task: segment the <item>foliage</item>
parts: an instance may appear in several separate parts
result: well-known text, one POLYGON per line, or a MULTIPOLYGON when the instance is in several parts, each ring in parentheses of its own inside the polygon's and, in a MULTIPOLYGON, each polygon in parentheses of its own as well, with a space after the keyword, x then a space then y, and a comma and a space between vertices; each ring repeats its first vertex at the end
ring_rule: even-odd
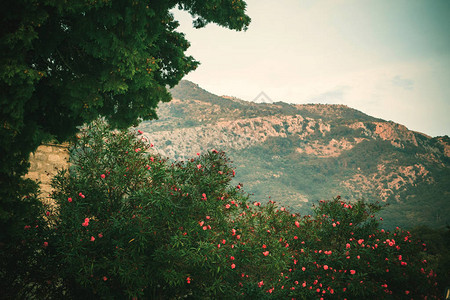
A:
POLYGON ((264 205, 258 202, 251 202, 240 186, 232 186, 230 182, 234 174, 224 153, 212 150, 184 163, 171 163, 154 154, 150 145, 139 131, 112 131, 104 121, 98 120, 82 130, 71 152, 72 167, 54 178, 56 208, 44 214, 48 224, 40 232, 30 228, 25 229, 30 235, 26 243, 37 243, 40 247, 38 262, 43 262, 27 279, 28 293, 42 294, 46 293, 47 297, 121 299, 174 299, 182 297, 197 299, 283 299, 287 298, 304 299, 351 299, 372 298, 403 299, 431 297, 438 295, 435 285, 436 274, 426 263, 427 255, 421 242, 417 243, 410 233, 398 229, 392 232, 380 230, 377 214, 382 207, 376 203, 346 202, 338 197, 331 201, 322 201, 314 209, 313 215, 302 216, 293 214, 271 202, 264 205))
POLYGON ((166 1, 106 0, 102 1, 16 0, 2 1, 0 36, 0 121, 0 225, 2 229, 0 236, 0 251, 7 251, 4 245, 16 243, 17 229, 24 226, 24 218, 33 212, 29 208, 38 205, 36 198, 31 196, 36 192, 36 183, 22 179, 28 168, 28 157, 43 141, 54 139, 61 141, 73 135, 79 126, 94 119, 100 115, 106 117, 114 126, 124 128, 143 120, 157 118, 155 111, 157 104, 172 99, 165 86, 174 86, 183 76, 197 67, 199 63, 184 53, 190 45, 182 33, 176 31, 178 24, 170 11, 176 7, 189 12, 195 17, 194 26, 200 27, 213 22, 230 29, 239 30, 246 29, 251 19, 245 14, 246 3, 241 0, 210 1, 190 0, 166 1))

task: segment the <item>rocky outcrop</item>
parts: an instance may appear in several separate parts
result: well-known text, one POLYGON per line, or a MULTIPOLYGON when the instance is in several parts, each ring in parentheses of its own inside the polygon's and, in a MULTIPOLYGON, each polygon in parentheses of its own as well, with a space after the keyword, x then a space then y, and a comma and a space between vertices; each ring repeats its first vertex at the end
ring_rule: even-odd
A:
POLYGON ((69 163, 68 162, 69 157, 67 144, 45 144, 38 147, 36 151, 30 155, 30 166, 28 174, 24 177, 37 181, 40 185, 41 196, 45 201, 49 196, 52 190, 51 185, 51 179, 60 169, 67 168, 69 163))

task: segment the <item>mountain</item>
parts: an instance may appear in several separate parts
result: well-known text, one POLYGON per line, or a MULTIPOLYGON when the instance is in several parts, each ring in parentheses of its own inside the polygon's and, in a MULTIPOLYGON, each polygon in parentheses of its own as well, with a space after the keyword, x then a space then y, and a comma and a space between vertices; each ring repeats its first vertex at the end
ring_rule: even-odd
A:
POLYGON ((242 183, 246 191, 252 194, 255 201, 266 202, 269 198, 303 214, 310 213, 312 204, 322 199, 330 199, 338 195, 349 200, 363 198, 370 201, 380 201, 389 204, 382 213, 385 228, 395 226, 412 227, 419 224, 440 227, 450 223, 450 140, 448 136, 434 138, 418 132, 410 131, 403 125, 373 117, 344 105, 265 103, 248 102, 235 98, 215 95, 188 81, 183 81, 171 90, 173 101, 160 105, 158 113, 161 119, 142 123, 139 128, 144 131, 160 154, 175 160, 185 160, 213 148, 225 151, 232 159, 236 168, 236 183, 242 183))

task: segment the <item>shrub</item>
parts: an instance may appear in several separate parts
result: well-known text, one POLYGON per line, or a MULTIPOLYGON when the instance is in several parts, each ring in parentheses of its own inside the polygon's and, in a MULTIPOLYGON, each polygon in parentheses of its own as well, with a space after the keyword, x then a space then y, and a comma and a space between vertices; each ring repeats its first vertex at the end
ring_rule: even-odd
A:
POLYGON ((423 244, 415 242, 410 233, 398 229, 391 233, 381 229, 375 214, 382 208, 379 204, 360 201, 351 204, 338 198, 331 201, 320 201, 312 216, 293 214, 271 201, 266 204, 251 202, 242 189, 242 185, 234 186, 230 184, 234 171, 224 153, 212 150, 186 162, 172 163, 156 155, 140 131, 112 131, 104 121, 98 120, 82 130, 71 151, 72 167, 59 173, 53 180, 56 208, 45 215, 48 224, 34 239, 43 245, 39 255, 46 284, 36 279, 35 287, 47 290, 47 295, 69 298, 138 299, 174 299, 182 297, 197 299, 282 299, 286 298, 305 299, 355 299, 379 297, 397 299, 422 298, 436 296, 435 273, 428 267, 423 244))

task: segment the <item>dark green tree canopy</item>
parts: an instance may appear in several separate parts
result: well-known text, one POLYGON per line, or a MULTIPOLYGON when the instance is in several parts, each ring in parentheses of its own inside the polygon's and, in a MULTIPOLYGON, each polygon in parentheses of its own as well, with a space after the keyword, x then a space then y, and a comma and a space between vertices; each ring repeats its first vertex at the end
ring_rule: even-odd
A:
POLYGON ((184 54, 190 44, 181 33, 176 31, 178 24, 170 10, 177 8, 188 11, 194 18, 194 26, 198 28, 212 22, 234 30, 245 30, 251 19, 245 14, 246 2, 239 0, 71 0, 2 0, 0 36, 0 187, 2 191, 9 186, 15 185, 14 180, 26 173, 29 153, 45 140, 52 139, 63 140, 72 135, 78 126, 95 118, 100 115, 106 117, 113 126, 122 128, 136 124, 139 120, 157 118, 155 110, 159 101, 169 101, 171 97, 167 90, 179 82, 183 76, 197 67, 199 63, 192 57, 184 54))

